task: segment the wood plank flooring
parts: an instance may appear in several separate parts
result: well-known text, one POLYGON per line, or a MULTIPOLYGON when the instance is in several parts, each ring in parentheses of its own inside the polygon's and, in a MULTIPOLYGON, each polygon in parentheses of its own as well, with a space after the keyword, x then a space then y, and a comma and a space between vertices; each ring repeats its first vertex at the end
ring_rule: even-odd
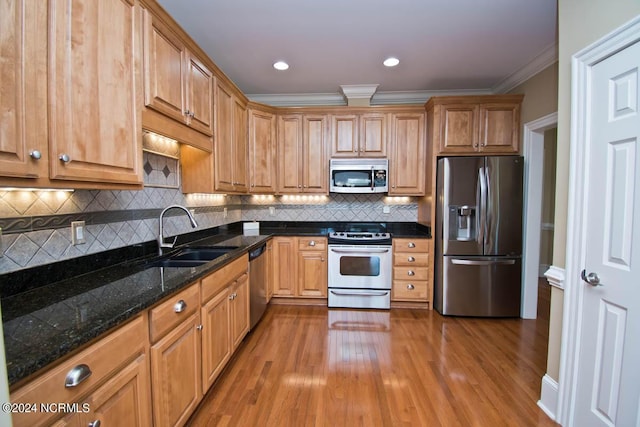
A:
POLYGON ((317 307, 270 305, 260 324, 248 335, 232 361, 205 397, 189 424, 195 426, 547 426, 556 425, 536 405, 546 365, 548 332, 548 304, 544 302, 545 289, 541 288, 540 306, 542 314, 537 320, 456 318, 444 317, 433 311, 395 309, 391 311, 340 310, 317 307))

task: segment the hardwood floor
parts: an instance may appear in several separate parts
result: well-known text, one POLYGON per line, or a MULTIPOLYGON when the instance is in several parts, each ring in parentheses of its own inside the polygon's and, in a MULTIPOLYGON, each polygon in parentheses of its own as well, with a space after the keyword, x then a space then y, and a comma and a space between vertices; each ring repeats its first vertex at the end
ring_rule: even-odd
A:
POLYGON ((433 311, 395 309, 391 311, 342 310, 299 306, 270 306, 260 324, 247 337, 233 360, 206 396, 189 424, 195 426, 523 426, 556 426, 536 405, 546 364, 548 324, 548 302, 544 319, 544 291, 541 287, 541 316, 536 320, 459 318, 444 317, 433 311))

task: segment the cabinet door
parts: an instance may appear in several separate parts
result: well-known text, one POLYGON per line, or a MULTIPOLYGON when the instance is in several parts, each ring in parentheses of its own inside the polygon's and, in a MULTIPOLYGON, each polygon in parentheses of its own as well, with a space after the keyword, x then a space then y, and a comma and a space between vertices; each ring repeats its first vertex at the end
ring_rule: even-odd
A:
POLYGON ((478 150, 478 106, 474 104, 445 104, 441 106, 440 133, 440 145, 439 150, 440 154, 464 154, 473 153, 478 150))
POLYGON ((297 295, 303 297, 308 297, 327 298, 327 274, 326 251, 304 250, 298 252, 298 284, 297 295))
POLYGON ((231 332, 232 348, 236 349, 244 337, 248 333, 250 326, 250 315, 249 311, 250 307, 249 283, 247 274, 243 274, 230 288, 232 297, 231 302, 231 332))
POLYGON ((71 179, 84 181, 141 184, 142 180, 142 145, 141 109, 137 103, 140 81, 136 76, 141 54, 140 43, 139 8, 134 1, 116 0, 93 2, 71 2, 60 0, 51 0, 50 5, 50 53, 49 57, 50 177, 56 179, 71 179))
POLYGON ((310 193, 315 193, 328 194, 328 169, 329 167, 327 157, 327 116, 315 116, 305 115, 303 119, 303 160, 302 164, 303 180, 303 192, 310 193))
POLYGON ((191 54, 188 55, 186 82, 186 91, 187 99, 186 103, 189 126, 209 136, 213 135, 213 76, 210 70, 208 70, 204 64, 191 54))
POLYGON ((185 77, 187 73, 184 67, 187 62, 187 53, 185 45, 168 27, 149 12, 145 11, 145 49, 144 56, 145 98, 145 105, 180 122, 185 123, 185 77))
POLYGON ((233 132, 234 124, 233 120, 234 102, 234 98, 230 90, 220 83, 216 84, 215 105, 216 124, 215 129, 216 134, 214 139, 215 153, 215 189, 218 191, 233 191, 233 165, 234 161, 233 146, 233 132))
POLYGON ((278 146, 278 193, 297 193, 302 191, 302 161, 303 157, 302 150, 303 145, 302 140, 303 135, 302 128, 302 115, 283 115, 278 117, 278 126, 277 130, 278 146))
POLYGON ((481 104, 479 112, 480 120, 479 142, 480 148, 484 153, 506 154, 519 153, 519 142, 520 130, 519 126, 520 108, 520 104, 481 104))
POLYGON ((273 250, 273 240, 267 241, 267 268, 265 280, 265 284, 266 288, 265 291, 267 303, 268 303, 273 295, 273 250))
POLYGON ((247 166, 248 148, 247 127, 247 112, 246 105, 242 104, 234 95, 233 110, 233 140, 232 149, 234 161, 233 160, 232 174, 233 190, 236 192, 246 193, 248 191, 247 166))
POLYGON ((151 368, 154 426, 167 426, 184 425, 202 397, 201 376, 201 339, 197 327, 199 323, 199 312, 195 312, 187 319, 157 343, 151 347, 151 368))
POLYGON ((224 367, 231 355, 230 315, 229 311, 229 292, 224 290, 202 307, 201 313, 203 326, 202 333, 202 373, 203 395, 208 390, 224 367))
POLYGON ((276 120, 273 114, 255 110, 250 110, 249 115, 249 159, 250 181, 250 193, 275 193, 277 189, 276 176, 276 120))
POLYGON ((358 115, 333 115, 331 118, 331 157, 358 157, 358 134, 359 130, 358 125, 358 115))
POLYGON ((47 25, 47 10, 45 2, 18 0, 0 2, 0 16, 2 16, 2 32, 0 38, 0 74, 3 83, 0 95, 0 175, 16 177, 38 178, 48 176, 47 118, 46 87, 47 33, 41 29, 47 25))
POLYGON ((387 153, 387 136, 386 115, 378 113, 368 113, 360 115, 360 130, 359 153, 359 157, 386 157, 387 153))
POLYGON ((81 414, 81 426, 96 425, 96 420, 107 426, 116 425, 145 427, 151 425, 151 408, 149 378, 146 355, 142 354, 123 369, 118 371, 110 380, 93 393, 90 397, 80 404, 82 410, 86 404, 91 412, 81 414))
POLYGON ((275 237, 273 241, 273 296, 279 296, 292 297, 296 295, 297 269, 297 242, 295 237, 275 237))
POLYGON ((426 144, 425 135, 425 115, 421 113, 409 113, 392 115, 392 128, 390 162, 389 166, 390 184, 389 195, 424 195, 426 178, 425 161, 425 148, 426 144))

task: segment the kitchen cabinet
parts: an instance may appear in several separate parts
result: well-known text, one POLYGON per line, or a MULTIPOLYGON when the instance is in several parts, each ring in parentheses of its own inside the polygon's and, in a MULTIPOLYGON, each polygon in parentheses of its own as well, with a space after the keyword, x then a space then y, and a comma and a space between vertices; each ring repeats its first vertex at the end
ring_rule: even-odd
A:
POLYGON ((399 301, 422 302, 432 301, 431 290, 429 283, 431 282, 430 267, 430 239, 406 238, 393 238, 393 268, 392 301, 399 301))
POLYGON ((213 101, 214 79, 213 74, 204 63, 194 53, 189 50, 181 37, 159 17, 145 10, 145 28, 144 35, 145 51, 144 66, 145 88, 145 105, 148 109, 144 112, 143 119, 145 127, 211 152, 211 137, 213 133, 213 101), (202 135, 196 134, 190 130, 199 131, 202 135), (160 113, 164 118, 153 113, 160 113))
POLYGON ((249 192, 256 194, 264 193, 269 194, 275 194, 277 190, 276 157, 277 140, 276 139, 276 116, 275 114, 253 107, 249 109, 249 184, 250 182, 249 192))
POLYGON ((102 421, 122 416, 119 420, 127 420, 126 425, 150 426, 151 408, 147 351, 148 337, 146 317, 139 316, 104 336, 84 350, 53 368, 46 371, 11 393, 11 403, 36 404, 78 403, 80 409, 84 403, 89 403, 90 412, 69 417, 56 411, 40 411, 28 413, 15 413, 11 416, 15 427, 50 425, 57 420, 58 425, 77 425, 81 418, 93 421, 97 419, 102 421), (71 372, 79 374, 74 386, 64 386, 71 372), (134 412, 128 413, 128 408, 135 408, 134 412))
POLYGON ((319 114, 287 114, 278 116, 278 193, 311 193, 328 194, 328 171, 327 150, 328 120, 327 115, 319 114))
POLYGON ((488 95, 486 96, 452 97, 433 97, 427 102, 426 107, 430 127, 429 134, 429 141, 433 146, 436 155, 513 154, 519 152, 520 125, 520 107, 523 95, 488 95))
POLYGON ((195 283, 154 308, 150 310, 150 332, 152 343, 150 354, 152 386, 153 418, 155 426, 169 426, 184 425, 187 420, 202 398, 201 373, 201 355, 199 285, 195 283))
POLYGON ((202 379, 203 393, 204 395, 215 381, 237 347, 249 330, 249 303, 248 274, 248 256, 243 256, 217 271, 202 279, 202 305, 201 314, 203 327, 202 332, 202 379))
POLYGON ((391 134, 389 164, 389 188, 388 195, 393 196, 419 196, 425 194, 426 178, 426 149, 425 114, 417 112, 409 112, 405 113, 391 113, 391 134))
POLYGON ((323 237, 274 237, 273 242, 274 253, 273 264, 273 297, 327 298, 327 239, 323 237))
POLYGON ((247 177, 247 150, 248 146, 247 129, 247 110, 246 103, 236 96, 228 86, 221 81, 217 81, 216 86, 214 109, 216 121, 216 129, 214 147, 215 171, 215 191, 221 191, 239 193, 244 193, 248 192, 247 177))
POLYGON ((382 113, 364 113, 360 114, 331 115, 331 158, 348 157, 386 157, 387 151, 387 142, 386 115, 382 113))

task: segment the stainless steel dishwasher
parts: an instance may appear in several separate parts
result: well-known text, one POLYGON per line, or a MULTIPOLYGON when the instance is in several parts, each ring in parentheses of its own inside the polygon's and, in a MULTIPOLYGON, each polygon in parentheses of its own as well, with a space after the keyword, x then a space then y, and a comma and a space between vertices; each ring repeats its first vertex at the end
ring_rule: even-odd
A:
POLYGON ((250 328, 253 329, 263 315, 267 305, 266 292, 267 268, 267 257, 264 255, 266 251, 266 243, 249 252, 249 269, 250 291, 250 328))

